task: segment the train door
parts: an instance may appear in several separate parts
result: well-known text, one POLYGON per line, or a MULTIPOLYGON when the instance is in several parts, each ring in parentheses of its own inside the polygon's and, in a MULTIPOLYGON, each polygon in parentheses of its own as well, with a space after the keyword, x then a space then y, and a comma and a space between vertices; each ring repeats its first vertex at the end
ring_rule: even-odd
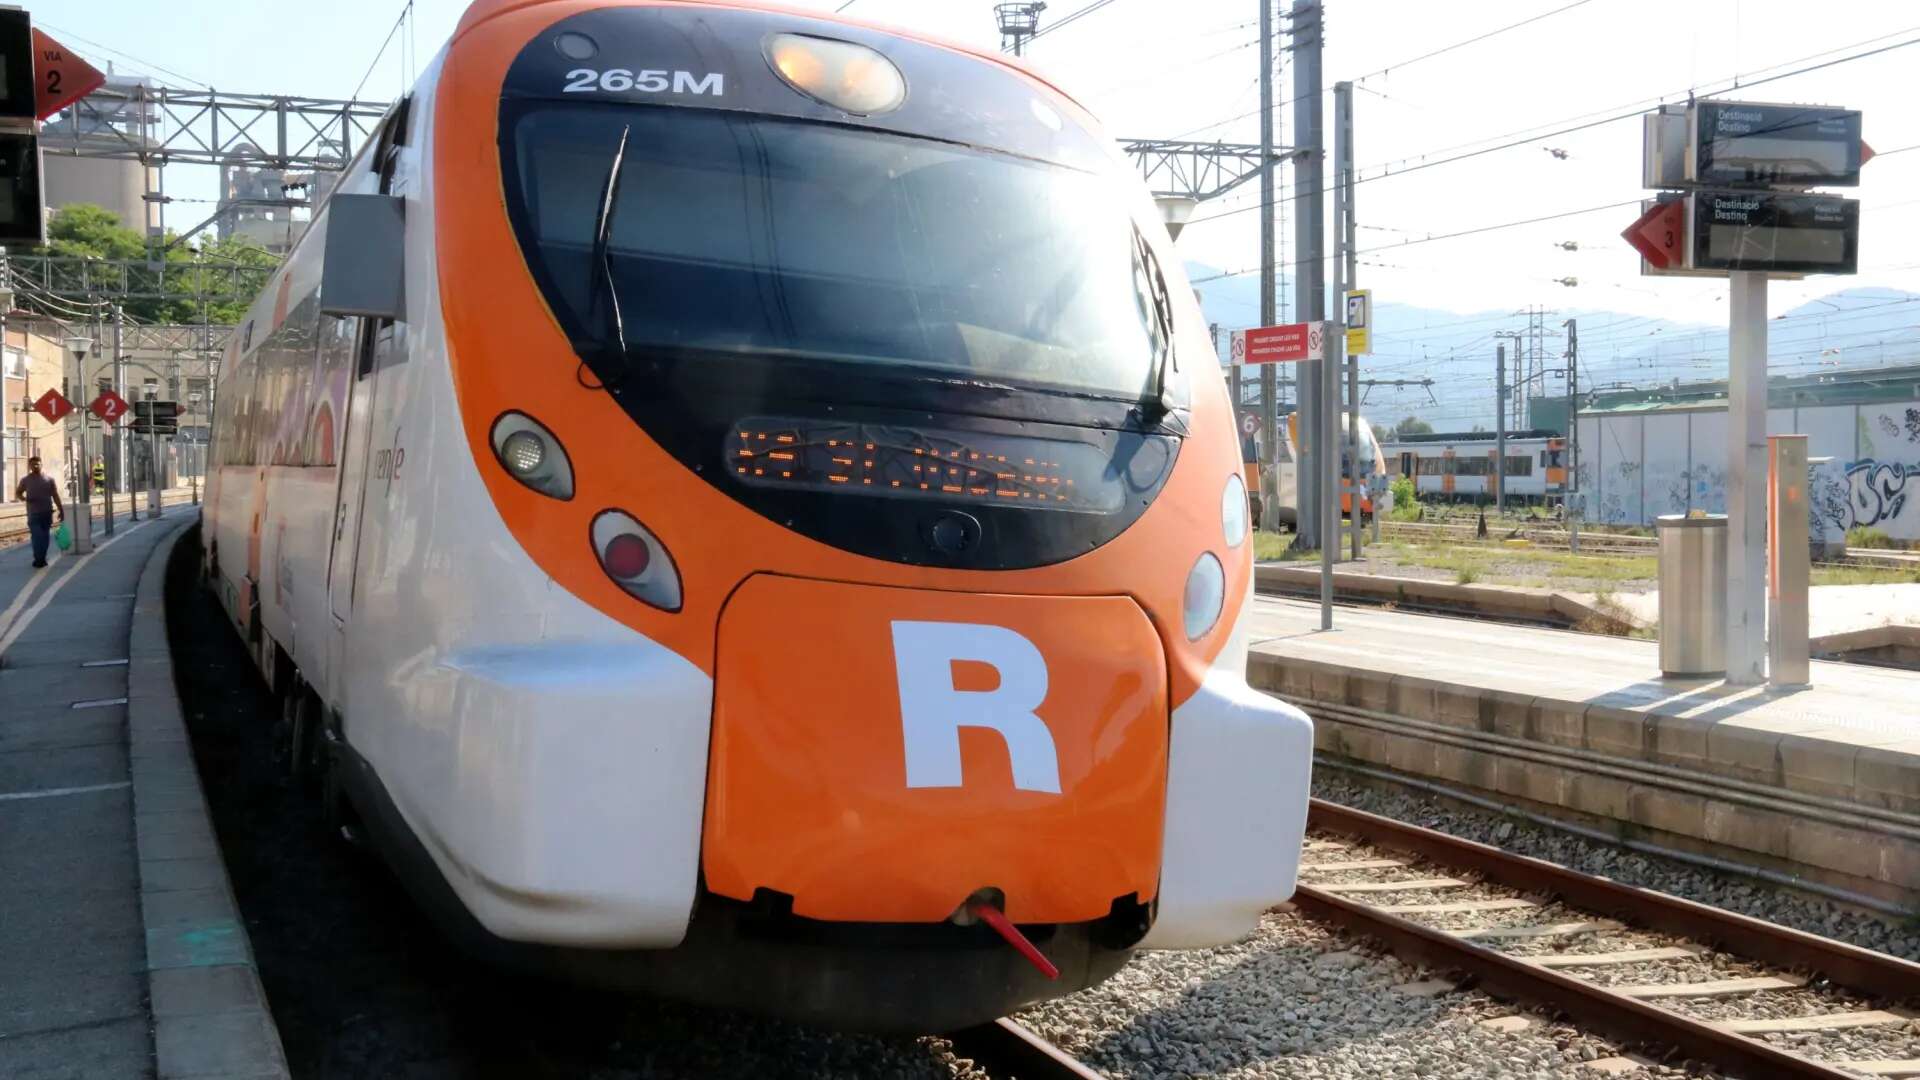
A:
MULTIPOLYGON (((355 345, 351 381, 347 393, 332 540, 328 558, 327 581, 332 628, 329 638, 326 697, 337 709, 343 707, 346 626, 352 614, 369 467, 375 399, 380 380, 378 374, 398 346, 399 329, 392 319, 360 317, 355 345)), ((409 101, 403 100, 376 136, 374 166, 380 194, 391 193, 396 160, 394 143, 403 136, 409 101)))
POLYGON ((1442 451, 1441 470, 1441 492, 1449 496, 1453 495, 1455 491, 1455 453, 1450 447, 1442 451))
POLYGON ((1400 462, 1400 476, 1412 479, 1416 477, 1416 455, 1409 451, 1404 451, 1399 454, 1400 462))

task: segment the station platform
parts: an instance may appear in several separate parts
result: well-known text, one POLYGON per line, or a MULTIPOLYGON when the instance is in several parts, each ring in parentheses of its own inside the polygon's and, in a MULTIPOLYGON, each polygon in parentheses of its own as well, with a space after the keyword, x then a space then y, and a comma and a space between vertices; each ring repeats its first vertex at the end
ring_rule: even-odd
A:
POLYGON ((1316 719, 1316 749, 1329 759, 1425 780, 1624 835, 1728 858, 1908 910, 1920 907, 1920 672, 1815 660, 1807 688, 1729 687, 1723 681, 1662 679, 1656 642, 1373 608, 1338 608, 1333 631, 1321 632, 1316 603, 1259 596, 1250 625, 1249 681, 1299 705, 1316 719))
POLYGON ((192 507, 174 507, 158 519, 124 520, 85 557, 56 552, 46 569, 33 570, 26 544, 0 549, 0 868, 0 1075, 15 1080, 79 1077, 285 1077, 284 1061, 214 838, 175 695, 161 592, 166 552, 198 515, 192 507))

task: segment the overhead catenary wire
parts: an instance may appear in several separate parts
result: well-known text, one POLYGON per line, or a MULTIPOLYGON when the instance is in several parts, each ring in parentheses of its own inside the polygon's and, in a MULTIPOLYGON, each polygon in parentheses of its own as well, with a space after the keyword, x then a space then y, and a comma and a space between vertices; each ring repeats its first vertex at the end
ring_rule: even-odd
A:
POLYGON ((45 30, 60 34, 63 39, 78 42, 117 56, 145 68, 162 73, 206 89, 213 89, 210 83, 127 52, 117 49, 39 19, 39 25, 45 30))
POLYGON ((1112 4, 1116 0, 1093 0, 1091 2, 1043 28, 1036 30, 1028 39, 1029 43, 1065 27, 1082 18, 1112 4))
POLYGON ((410 17, 413 10, 414 0, 403 0, 401 10, 388 34, 349 98, 358 101, 360 92, 364 88, 377 66, 403 25, 410 17))
POLYGON ((1353 81, 1357 82, 1403 69, 1413 65, 1486 40, 1583 6, 1593 0, 1574 0, 1568 4, 1433 50, 1407 60, 1356 77, 1353 81))
MULTIPOLYGON (((1404 176, 1414 172, 1466 160, 1554 137, 1646 115, 1648 109, 1635 109, 1629 111, 1455 155, 1417 163, 1396 171, 1356 177, 1351 181, 1353 185, 1404 176)), ((1736 83, 1741 88, 1747 88, 1881 55, 1920 43, 1920 36, 1743 83, 1736 83)), ((1188 223, 1188 227, 1247 212, 1259 207, 1248 206, 1195 217, 1188 223)), ((1720 93, 1735 88, 1730 85, 1707 93, 1720 93)), ((1297 199, 1302 195, 1295 194, 1282 202, 1297 199)))

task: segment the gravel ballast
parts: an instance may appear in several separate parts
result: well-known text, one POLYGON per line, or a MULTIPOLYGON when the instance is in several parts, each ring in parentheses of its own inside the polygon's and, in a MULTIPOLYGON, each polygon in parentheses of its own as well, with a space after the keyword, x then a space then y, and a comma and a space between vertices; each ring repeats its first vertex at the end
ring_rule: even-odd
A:
MULTIPOLYGON (((1403 963, 1343 934, 1289 912, 1266 915, 1254 936, 1233 945, 1206 951, 1143 953, 1106 984, 1026 1010, 1018 1018, 1061 1047, 1114 1078, 1253 1077, 1342 1080, 1371 1077, 1496 1078, 1568 1077, 1582 1063, 1622 1054, 1619 1047, 1542 1016, 1522 1032, 1502 1032, 1478 1023, 1521 1011, 1476 992, 1452 990, 1429 997, 1396 990, 1434 975, 1403 963)), ((1656 1067, 1639 1074, 1648 1078, 1690 1075, 1679 1068, 1656 1067)))
POLYGON ((1574 870, 1648 888, 1915 961, 1920 961, 1920 928, 1820 897, 1799 893, 1739 875, 1639 853, 1489 811, 1450 804, 1425 793, 1384 784, 1357 782, 1352 774, 1316 762, 1313 783, 1315 795, 1326 800, 1546 860, 1574 870))

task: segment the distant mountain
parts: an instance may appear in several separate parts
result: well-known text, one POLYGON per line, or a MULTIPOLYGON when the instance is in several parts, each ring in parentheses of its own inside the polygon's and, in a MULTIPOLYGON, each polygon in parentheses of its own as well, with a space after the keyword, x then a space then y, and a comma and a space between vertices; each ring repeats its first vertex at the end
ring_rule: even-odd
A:
MULTIPOLYGON (((1375 352, 1363 368, 1390 379, 1434 378, 1431 402, 1423 390, 1380 390, 1366 395, 1374 413, 1430 416, 1441 431, 1494 425, 1492 366, 1497 332, 1525 331, 1527 315, 1500 308, 1461 313, 1386 302, 1375 309, 1375 352)), ((1556 373, 1563 367, 1563 321, 1578 320, 1581 389, 1623 384, 1643 386, 1724 378, 1728 353, 1726 323, 1685 323, 1593 309, 1560 309, 1548 320, 1544 367, 1556 373)), ((1776 373, 1797 374, 1920 361, 1920 294, 1885 288, 1849 288, 1774 314, 1769 323, 1770 369, 1776 373)), ((1258 274, 1220 277, 1220 269, 1189 261, 1186 266, 1208 320, 1223 328, 1217 349, 1225 363, 1228 329, 1257 325, 1259 310, 1258 274)), ((1555 373, 1533 392, 1565 393, 1564 376, 1555 373)), ((1292 281, 1283 280, 1281 294, 1292 299, 1292 281)))

